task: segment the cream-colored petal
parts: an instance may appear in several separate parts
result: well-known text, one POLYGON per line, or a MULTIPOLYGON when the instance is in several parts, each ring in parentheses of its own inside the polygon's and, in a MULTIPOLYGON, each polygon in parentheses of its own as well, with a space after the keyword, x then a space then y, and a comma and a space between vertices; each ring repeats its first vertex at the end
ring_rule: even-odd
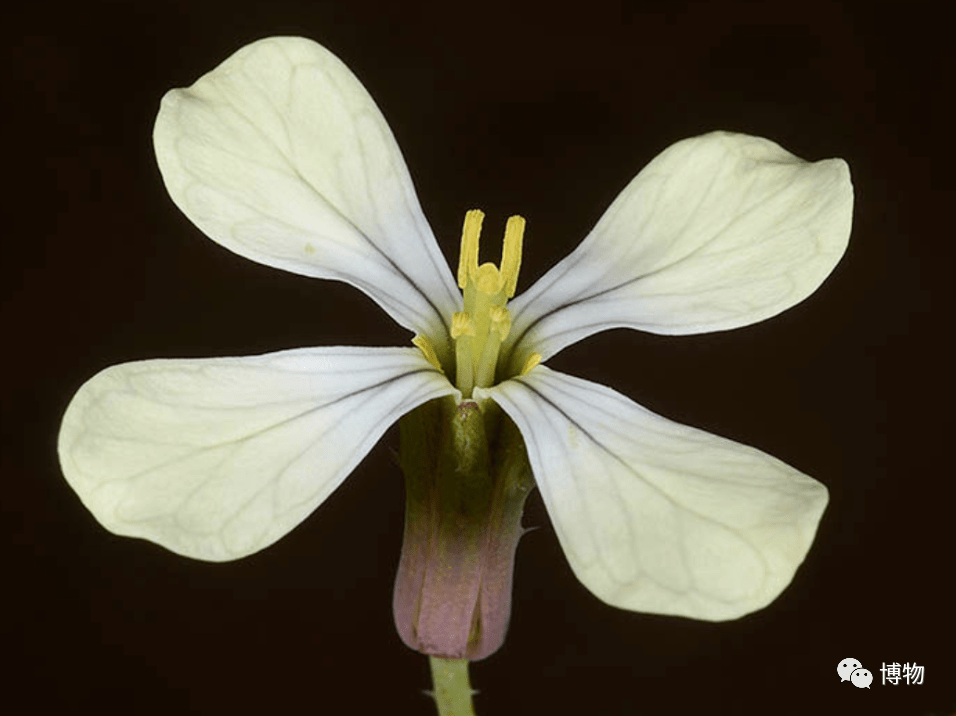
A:
POLYGON ((141 361, 112 366, 95 375, 80 388, 65 411, 57 446, 64 476, 99 522, 116 534, 149 539, 181 555, 221 562, 242 557, 267 547, 297 526, 343 481, 396 419, 428 400, 457 392, 422 356, 418 349, 333 347, 290 350, 252 357, 141 361))
POLYGON ((161 173, 173 201, 207 236, 232 251, 257 262, 304 275, 346 281, 369 295, 401 325, 431 338, 442 357, 447 356, 447 322, 460 305, 460 293, 421 210, 404 159, 383 116, 363 86, 342 62, 320 45, 301 37, 272 37, 245 46, 189 88, 172 90, 164 96, 154 129, 154 145, 161 173))
POLYGON ((579 247, 509 305, 513 318, 512 331, 503 350, 513 350, 511 368, 517 373, 529 352, 537 351, 545 360, 563 348, 593 333, 616 327, 627 327, 662 334, 687 334, 724 330, 759 322, 789 308, 813 293, 838 263, 847 246, 852 219, 853 191, 846 162, 837 158, 808 163, 766 139, 739 134, 716 132, 678 142, 659 155, 623 190, 579 247))
POLYGON ((539 489, 571 567, 582 583, 603 601, 625 609, 709 620, 730 620, 766 606, 789 584, 812 542, 828 498, 825 486, 762 451, 660 417, 611 389, 539 366, 528 374, 475 394, 494 399, 520 428, 539 489))

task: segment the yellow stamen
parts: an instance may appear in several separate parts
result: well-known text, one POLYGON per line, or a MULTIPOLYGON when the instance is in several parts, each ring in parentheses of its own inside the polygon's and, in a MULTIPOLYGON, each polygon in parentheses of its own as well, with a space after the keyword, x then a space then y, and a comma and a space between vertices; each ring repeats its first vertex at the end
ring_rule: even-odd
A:
POLYGON ((428 362, 432 364, 437 369, 443 373, 444 372, 440 364, 434 349, 426 337, 422 335, 416 335, 412 340, 413 345, 419 348, 428 362))
POLYGON ((503 280, 507 298, 513 297, 516 290, 518 274, 520 269, 525 221, 523 217, 516 215, 509 218, 506 226, 501 264, 501 275, 503 280))
POLYGON ((511 324, 510 312, 504 307, 497 306, 490 309, 491 327, 492 330, 498 333, 500 341, 504 341, 510 332, 511 324))
POLYGON ((474 336, 475 332, 474 325, 469 314, 464 312, 455 312, 453 316, 451 331, 451 336, 453 340, 461 336, 474 336))
MULTIPOLYGON (((517 215, 509 217, 506 225, 500 266, 490 263, 479 264, 479 240, 484 214, 479 209, 467 211, 462 231, 461 251, 457 277, 459 286, 462 290, 463 309, 452 317, 451 336, 455 343, 456 385, 465 398, 470 397, 473 387, 486 387, 493 384, 496 376, 501 345, 511 331, 511 315, 504 305, 515 294, 520 267, 525 220, 517 215)), ((528 364, 527 371, 535 365, 535 361, 528 364)))
POLYGON ((467 336, 462 336, 455 341, 456 353, 456 385, 463 395, 463 396, 470 397, 472 389, 475 383, 475 360, 473 354, 473 347, 474 338, 467 336))
POLYGON ((482 211, 476 209, 467 211, 462 230, 462 236, 459 267, 457 276, 459 288, 464 289, 470 276, 474 276, 478 269, 479 239, 484 215, 482 211))
POLYGON ((521 376, 527 375, 533 368, 539 364, 542 358, 541 354, 534 352, 529 354, 520 373, 521 376))

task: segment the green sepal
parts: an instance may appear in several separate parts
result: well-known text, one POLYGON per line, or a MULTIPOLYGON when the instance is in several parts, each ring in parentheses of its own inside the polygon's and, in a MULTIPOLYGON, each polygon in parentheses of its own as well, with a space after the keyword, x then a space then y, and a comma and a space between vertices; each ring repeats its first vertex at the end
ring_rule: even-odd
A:
POLYGON ((400 420, 400 462, 406 481, 406 524, 402 555, 395 587, 394 609, 397 628, 405 643, 422 653, 449 658, 482 659, 501 646, 509 617, 515 548, 523 530, 520 524, 524 503, 534 484, 523 441, 517 428, 491 401, 480 407, 477 401, 442 398, 419 407, 400 420))

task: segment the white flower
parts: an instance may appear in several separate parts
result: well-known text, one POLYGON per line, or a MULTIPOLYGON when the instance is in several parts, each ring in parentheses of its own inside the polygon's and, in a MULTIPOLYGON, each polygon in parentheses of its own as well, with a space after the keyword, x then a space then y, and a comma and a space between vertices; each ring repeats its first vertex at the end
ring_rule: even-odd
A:
MULTIPOLYGON (((838 262, 848 245, 853 197, 847 165, 837 158, 808 164, 767 139, 717 132, 679 142, 661 153, 627 186, 576 250, 504 308, 518 264, 487 272, 501 299, 471 313, 423 215, 402 156, 382 115, 363 87, 339 60, 314 42, 299 38, 268 38, 243 48, 189 88, 165 95, 153 134, 163 180, 177 206, 211 239, 244 257, 294 273, 348 282, 369 295, 397 322, 417 334, 416 348, 306 348, 250 357, 132 362, 107 368, 82 386, 65 412, 58 450, 65 477, 99 521, 116 534, 147 538, 181 554, 204 560, 232 560, 265 548, 295 527, 341 483, 397 418, 429 400, 461 393, 497 403, 520 429, 539 489, 567 558, 579 579, 603 601, 626 609, 714 620, 733 618, 765 606, 787 585, 808 550, 827 501, 827 488, 770 455, 660 417, 610 389, 536 364, 595 332, 622 326, 663 334, 687 334, 736 328, 774 316, 812 294, 838 262), (478 357, 496 334, 490 376, 448 379, 461 369, 463 336, 478 342, 464 353, 478 357)), ((462 285, 482 280, 464 255, 462 285)), ((521 225, 512 223, 509 238, 520 256, 521 225)), ((469 214, 475 247, 480 216, 469 214)))

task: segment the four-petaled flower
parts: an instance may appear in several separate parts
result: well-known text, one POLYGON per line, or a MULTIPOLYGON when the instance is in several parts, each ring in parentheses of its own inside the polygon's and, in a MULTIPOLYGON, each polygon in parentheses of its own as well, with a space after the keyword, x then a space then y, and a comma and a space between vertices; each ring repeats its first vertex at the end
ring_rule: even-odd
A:
POLYGON ((446 265, 420 207, 398 146, 372 98, 344 65, 324 48, 303 38, 267 38, 243 48, 188 89, 170 91, 163 100, 153 135, 164 182, 177 206, 212 240, 249 259, 294 273, 348 282, 366 293, 397 322, 415 333, 414 348, 333 347, 296 349, 252 357, 140 361, 106 368, 81 387, 65 412, 58 449, 65 477, 100 522, 116 534, 147 538, 181 554, 204 560, 231 560, 259 551, 292 530, 344 480, 392 423, 416 407, 443 397, 499 407, 520 430, 537 486, 573 571, 588 589, 609 604, 631 610, 715 620, 734 618, 767 605, 786 586, 808 550, 827 502, 826 487, 759 450, 664 419, 609 388, 540 366, 563 348, 601 330, 624 327, 671 335, 724 330, 755 323, 787 309, 812 294, 840 260, 850 233, 853 195, 847 165, 837 158, 809 164, 762 137, 716 132, 678 142, 659 155, 624 189, 578 248, 512 302, 519 268, 524 220, 509 219, 502 263, 477 265, 480 211, 466 216, 457 282, 446 265))

